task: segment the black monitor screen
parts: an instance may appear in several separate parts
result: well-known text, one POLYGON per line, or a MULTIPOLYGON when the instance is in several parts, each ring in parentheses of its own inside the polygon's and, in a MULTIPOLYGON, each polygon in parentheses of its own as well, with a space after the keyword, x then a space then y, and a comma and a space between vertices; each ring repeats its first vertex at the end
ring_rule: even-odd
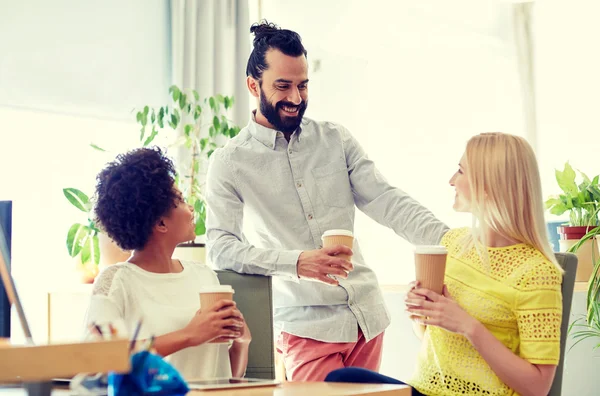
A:
MULTIPOLYGON (((5 246, 7 251, 5 253, 4 249, 0 249, 0 253, 5 255, 4 260, 9 267, 10 265, 11 244, 12 228, 12 201, 0 201, 0 246, 5 246)), ((3 282, 0 282, 0 337, 10 337, 10 306, 3 282)), ((8 269, 10 272, 10 267, 8 269)))

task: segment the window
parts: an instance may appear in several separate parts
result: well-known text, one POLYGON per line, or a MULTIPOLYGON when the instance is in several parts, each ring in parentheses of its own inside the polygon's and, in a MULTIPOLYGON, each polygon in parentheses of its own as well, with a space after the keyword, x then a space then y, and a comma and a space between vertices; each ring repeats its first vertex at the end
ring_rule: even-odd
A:
MULTIPOLYGON (((391 184, 408 192, 452 227, 472 224, 470 215, 458 214, 451 210, 455 192, 447 183, 456 169, 468 138, 480 132, 499 131, 523 134, 523 124, 519 83, 511 34, 510 3, 488 1, 466 1, 450 2, 435 0, 414 2, 378 1, 377 5, 362 1, 341 1, 324 3, 316 0, 304 1, 301 8, 295 1, 263 0, 262 17, 283 27, 295 30, 300 34, 307 49, 311 80, 309 105, 306 115, 317 120, 337 121, 346 126, 361 143, 391 184)), ((375 269, 382 284, 405 283, 413 279, 412 246, 359 212, 357 216, 355 231, 363 249, 367 263, 375 269)))

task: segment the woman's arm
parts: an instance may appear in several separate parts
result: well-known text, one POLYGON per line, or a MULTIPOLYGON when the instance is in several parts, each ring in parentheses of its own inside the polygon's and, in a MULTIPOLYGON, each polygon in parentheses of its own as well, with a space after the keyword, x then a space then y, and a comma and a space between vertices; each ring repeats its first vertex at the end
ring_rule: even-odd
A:
POLYGON ((240 312, 235 307, 235 303, 230 300, 220 300, 210 308, 204 311, 200 310, 196 313, 187 326, 181 329, 155 338, 154 347, 160 356, 167 356, 180 350, 189 347, 200 345, 214 340, 218 338, 229 339, 237 338, 241 336, 241 329, 243 325, 243 319, 240 312))
POLYGON ((481 323, 467 313, 451 298, 445 285, 443 295, 438 294, 428 289, 419 288, 412 291, 413 293, 428 299, 412 299, 406 303, 411 306, 407 310, 410 314, 420 316, 420 322, 425 325, 433 325, 455 333, 461 334, 467 338, 499 378, 503 382, 518 393, 524 396, 530 396, 547 395, 553 381, 556 365, 546 365, 532 364, 518 356, 505 346, 481 323))
POLYGON ((534 395, 541 395, 546 396, 550 390, 556 369, 556 365, 550 365, 532 364, 516 355, 496 338, 484 325, 471 317, 472 322, 468 325, 464 335, 471 343, 500 379, 511 388, 523 396, 534 395))
POLYGON ((251 341, 251 333, 245 321, 242 334, 239 338, 235 339, 229 351, 230 362, 232 374, 233 377, 243 377, 245 374, 248 362, 248 357, 249 345, 251 341))

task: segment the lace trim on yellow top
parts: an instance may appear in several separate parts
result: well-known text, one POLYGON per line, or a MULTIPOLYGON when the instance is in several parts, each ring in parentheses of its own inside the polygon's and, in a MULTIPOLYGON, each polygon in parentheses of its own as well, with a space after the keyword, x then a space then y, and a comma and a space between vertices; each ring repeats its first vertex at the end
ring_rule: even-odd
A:
MULTIPOLYGON (((463 253, 465 240, 470 230, 465 228, 449 231, 441 241, 449 251, 445 280, 451 295, 463 309, 486 326, 489 331, 514 353, 534 364, 558 364, 560 349, 560 328, 562 316, 561 274, 555 266, 544 257, 542 253, 530 246, 521 244, 500 248, 487 248, 488 260, 483 263, 475 247, 463 253)), ((429 395, 515 395, 514 391, 504 384, 465 337, 430 325, 425 333, 415 375, 409 383, 422 393, 429 395)))

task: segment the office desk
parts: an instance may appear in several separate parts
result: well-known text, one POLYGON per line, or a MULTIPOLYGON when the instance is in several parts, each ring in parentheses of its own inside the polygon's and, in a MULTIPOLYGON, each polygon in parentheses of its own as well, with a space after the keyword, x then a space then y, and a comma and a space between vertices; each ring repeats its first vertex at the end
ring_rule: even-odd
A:
MULTIPOLYGON (((411 396, 411 387, 400 385, 378 384, 361 384, 339 383, 311 382, 285 382, 277 387, 247 388, 242 388, 234 390, 204 391, 191 391, 188 396, 212 395, 217 396, 301 396, 313 395, 315 396, 328 395, 334 396, 349 395, 374 395, 397 396, 411 396)), ((25 396, 26 392, 22 389, 0 389, 0 395, 5 396, 25 396)), ((52 395, 70 395, 69 390, 56 390, 52 391, 52 395)))
POLYGON ((328 383, 324 382, 284 382, 278 387, 244 388, 233 390, 192 391, 187 395, 192 396, 200 395, 229 396, 281 396, 334 395, 368 395, 407 396, 411 396, 411 388, 403 385, 377 384, 328 383))

